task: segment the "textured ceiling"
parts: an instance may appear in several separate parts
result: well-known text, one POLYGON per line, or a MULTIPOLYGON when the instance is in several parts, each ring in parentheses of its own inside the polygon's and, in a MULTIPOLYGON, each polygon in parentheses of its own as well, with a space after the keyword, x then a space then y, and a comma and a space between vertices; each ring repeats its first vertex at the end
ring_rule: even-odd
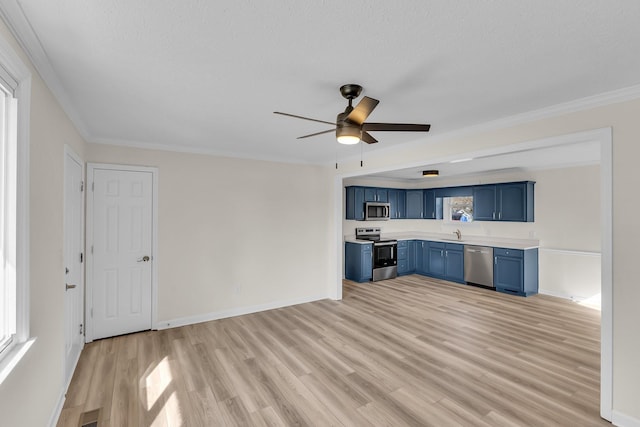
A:
POLYGON ((442 133, 610 91, 640 84, 640 1, 567 0, 513 1, 281 1, 277 2, 220 0, 212 1, 126 0, 0 0, 3 17, 27 49, 39 70, 87 141, 158 147, 288 161, 327 163, 359 153, 358 147, 338 146, 332 133, 299 141, 295 137, 329 128, 325 125, 273 115, 276 110, 332 121, 346 105, 337 88, 346 82, 364 85, 363 94, 382 101, 370 117, 370 121, 432 123, 432 131, 427 135, 374 132, 380 143, 366 150, 391 147, 418 138, 425 141, 442 133))

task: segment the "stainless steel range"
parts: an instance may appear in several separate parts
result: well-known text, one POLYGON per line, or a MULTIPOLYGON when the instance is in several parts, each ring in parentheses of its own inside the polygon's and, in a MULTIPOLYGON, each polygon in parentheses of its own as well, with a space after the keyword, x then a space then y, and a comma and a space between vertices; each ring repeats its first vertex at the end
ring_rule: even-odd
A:
POLYGON ((356 239, 361 240, 373 241, 372 262, 373 269, 372 272, 372 281, 376 281, 393 278, 397 277, 397 240, 381 238, 381 227, 370 227, 368 228, 356 228, 356 239))

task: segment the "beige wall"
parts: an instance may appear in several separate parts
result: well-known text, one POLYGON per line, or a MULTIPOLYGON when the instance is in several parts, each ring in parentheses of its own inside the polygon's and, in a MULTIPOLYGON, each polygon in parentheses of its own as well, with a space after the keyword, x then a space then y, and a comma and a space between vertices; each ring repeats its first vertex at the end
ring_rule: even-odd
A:
MULTIPOLYGON (((640 406, 636 404, 640 391, 640 346, 637 329, 640 324, 640 311, 637 307, 640 300, 640 288, 638 284, 635 251, 636 242, 640 239, 640 230, 631 212, 640 212, 640 199, 628 195, 637 193, 637 162, 640 157, 640 132, 637 125, 637 119, 640 115, 640 100, 633 100, 527 123, 495 131, 480 131, 445 141, 430 141, 428 137, 421 144, 409 144, 394 150, 387 150, 383 153, 369 155, 366 167, 372 170, 388 168, 395 165, 400 169, 421 159, 431 159, 523 142, 597 129, 611 127, 613 136, 613 303, 613 410, 640 420, 640 406)), ((341 174, 357 173, 360 165, 352 161, 350 165, 343 162, 341 174)))
POLYGON ((327 207, 332 205, 331 169, 319 167, 149 150, 132 149, 102 145, 89 144, 87 156, 88 161, 159 167, 158 224, 158 317, 161 327, 166 327, 167 323, 193 321, 210 315, 264 305, 323 298, 328 296, 331 283, 328 269, 330 249, 326 231, 333 228, 333 217, 327 214, 327 207))
POLYGON ((4 25, 0 21, 0 36, 12 46, 14 50, 30 68, 32 73, 30 124, 30 195, 29 199, 30 207, 30 333, 37 339, 24 358, 0 386, 0 411, 3 426, 43 426, 47 424, 63 391, 64 302, 63 273, 63 186, 64 144, 68 145, 81 156, 85 154, 85 144, 16 43, 4 25))
MULTIPOLYGON (((452 224, 439 220, 396 220, 364 223, 360 221, 342 220, 344 235, 353 235, 356 227, 366 226, 380 226, 384 232, 415 231, 452 234, 456 229, 460 229, 464 236, 485 236, 530 239, 540 239, 540 291, 560 296, 584 299, 600 293, 600 269, 598 256, 601 244, 600 179, 600 165, 585 166, 491 174, 439 181, 436 186, 462 185, 529 180, 535 181, 535 222, 529 223, 489 222, 482 221, 452 224)), ((345 185, 371 185, 402 188, 407 183, 397 182, 388 183, 383 180, 362 177, 345 179, 345 185)))

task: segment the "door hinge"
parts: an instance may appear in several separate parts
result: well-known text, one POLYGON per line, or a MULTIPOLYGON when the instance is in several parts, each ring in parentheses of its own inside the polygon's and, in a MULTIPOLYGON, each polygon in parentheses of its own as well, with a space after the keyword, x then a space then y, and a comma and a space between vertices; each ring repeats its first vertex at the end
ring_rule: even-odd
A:
POLYGON ((83 253, 80 253, 80 263, 83 263, 83 253))
POLYGON ((96 183, 92 182, 91 190, 93 193, 95 185, 95 184, 96 183))
POLYGON ((82 193, 84 190, 84 181, 81 181, 80 190, 82 193))
POLYGON ((80 324, 79 327, 80 327, 79 330, 79 334, 82 335, 83 333, 83 324, 80 324))

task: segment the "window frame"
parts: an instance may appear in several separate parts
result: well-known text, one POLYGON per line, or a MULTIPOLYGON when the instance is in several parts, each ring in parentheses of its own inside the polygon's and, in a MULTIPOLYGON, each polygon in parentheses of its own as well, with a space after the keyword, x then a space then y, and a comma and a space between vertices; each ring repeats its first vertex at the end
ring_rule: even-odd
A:
POLYGON ((15 154, 16 164, 15 210, 16 256, 16 291, 15 295, 16 305, 15 333, 12 340, 0 353, 0 384, 4 381, 33 343, 35 339, 30 336, 29 311, 29 217, 29 153, 31 82, 31 71, 23 62, 6 40, 0 36, 0 66, 2 70, 0 78, 11 86, 7 89, 13 89, 13 96, 17 101, 16 150, 15 154))

